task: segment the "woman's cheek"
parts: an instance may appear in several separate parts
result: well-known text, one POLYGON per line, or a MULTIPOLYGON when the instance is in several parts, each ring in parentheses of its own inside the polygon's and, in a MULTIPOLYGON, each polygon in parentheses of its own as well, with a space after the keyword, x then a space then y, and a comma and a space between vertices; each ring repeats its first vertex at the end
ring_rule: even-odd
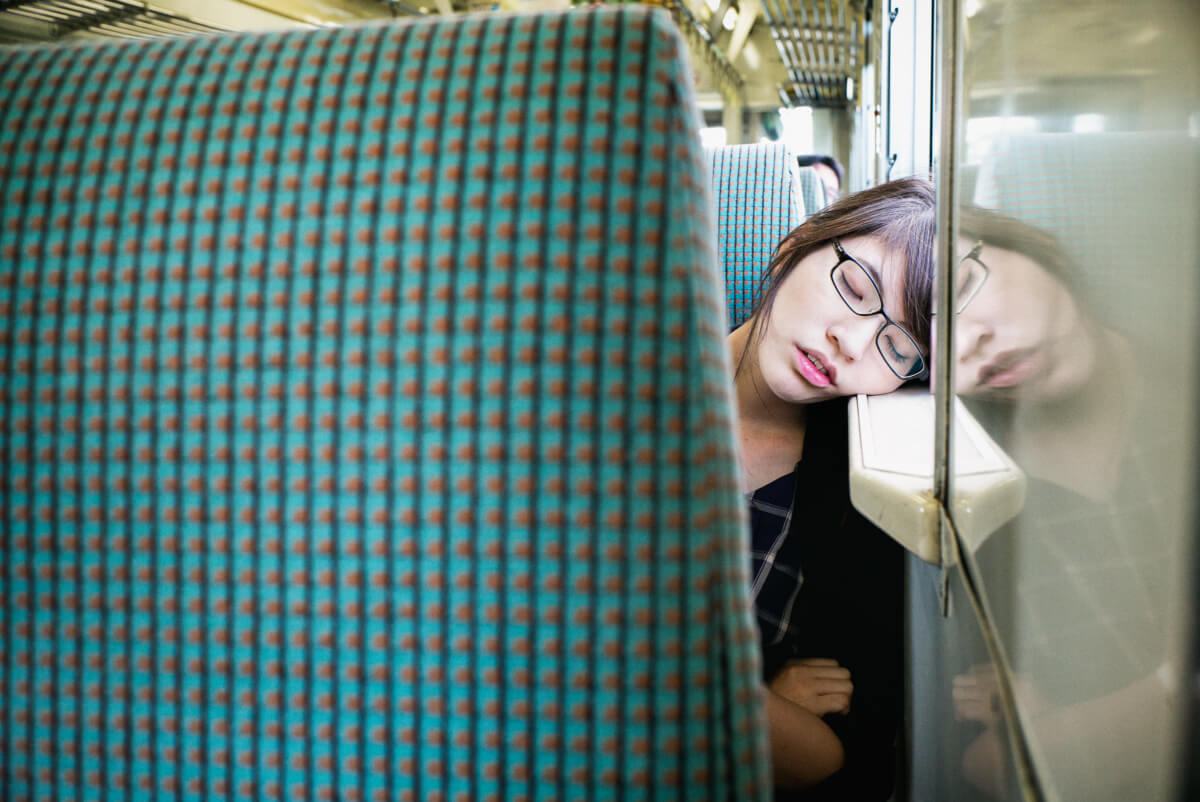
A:
POLYGON ((900 387, 904 382, 893 374, 890 370, 885 367, 877 372, 873 371, 874 376, 864 377, 862 381, 857 383, 860 387, 854 390, 853 385, 847 387, 847 395, 857 394, 880 395, 892 392, 900 387))

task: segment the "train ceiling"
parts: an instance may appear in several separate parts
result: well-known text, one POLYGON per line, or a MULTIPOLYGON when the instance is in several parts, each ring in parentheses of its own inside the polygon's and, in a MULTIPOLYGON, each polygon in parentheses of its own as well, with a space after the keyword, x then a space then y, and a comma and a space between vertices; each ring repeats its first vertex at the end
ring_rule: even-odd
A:
MULTIPOLYGON (((651 0, 671 10, 693 52, 700 92, 714 91, 727 101, 735 96, 741 106, 843 106, 851 104, 865 58, 866 34, 865 16, 872 0, 651 0)), ((568 5, 569 0, 281 0, 23 0, 0 0, 0 43, 61 40, 94 37, 155 37, 297 25, 316 26, 340 25, 375 18, 568 5)))
POLYGON ((842 106, 854 100, 854 89, 847 82, 858 82, 865 59, 867 29, 864 2, 851 0, 761 0, 761 17, 780 55, 787 77, 780 87, 781 98, 787 106, 842 106))

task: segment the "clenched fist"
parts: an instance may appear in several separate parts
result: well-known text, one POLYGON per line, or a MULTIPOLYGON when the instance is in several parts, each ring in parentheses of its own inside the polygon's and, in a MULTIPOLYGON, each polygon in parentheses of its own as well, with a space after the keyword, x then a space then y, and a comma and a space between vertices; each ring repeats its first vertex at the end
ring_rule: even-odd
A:
POLYGON ((808 658, 789 662, 768 683, 771 691, 819 716, 831 713, 845 713, 849 711, 853 685, 849 670, 839 665, 835 660, 826 658, 808 658))

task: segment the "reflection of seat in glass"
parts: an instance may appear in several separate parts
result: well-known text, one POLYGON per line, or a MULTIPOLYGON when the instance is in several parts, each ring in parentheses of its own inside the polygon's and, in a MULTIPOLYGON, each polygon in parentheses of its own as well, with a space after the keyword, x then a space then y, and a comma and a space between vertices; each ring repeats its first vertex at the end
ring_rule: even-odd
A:
POLYGON ((965 373, 971 410, 1030 476, 1026 510, 976 553, 977 571, 1010 662, 1032 743, 1047 763, 1047 780, 1071 799, 1162 798, 1174 718, 1177 610, 1170 606, 1189 527, 1180 511, 1192 509, 1192 459, 1187 429, 1195 418, 1191 403, 1194 367, 1187 351, 1195 316, 1197 240, 1192 203, 1198 171, 1196 141, 1167 134, 1054 135, 1013 136, 980 176, 977 198, 1021 219, 1005 226, 971 225, 971 209, 962 210, 964 234, 984 240, 982 256, 992 270, 987 284, 961 316, 960 345, 968 352, 986 336, 1028 339, 1024 350, 997 369, 965 373), (1122 187, 1153 187, 1132 197, 1122 187))

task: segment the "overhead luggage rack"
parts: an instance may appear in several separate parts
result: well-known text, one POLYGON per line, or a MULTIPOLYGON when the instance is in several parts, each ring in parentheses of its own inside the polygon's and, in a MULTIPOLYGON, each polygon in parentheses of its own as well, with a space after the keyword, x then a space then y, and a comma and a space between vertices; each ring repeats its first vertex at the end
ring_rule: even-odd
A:
POLYGON ((176 14, 156 9, 144 3, 121 0, 0 0, 0 31, 7 39, 32 41, 61 38, 82 32, 102 36, 126 38, 145 38, 215 32, 223 29, 176 14))
POLYGON ((853 102, 853 90, 850 81, 856 80, 863 65, 866 46, 864 19, 866 12, 864 5, 855 0, 764 0, 762 10, 790 81, 780 87, 781 100, 788 106, 843 106, 853 102))

